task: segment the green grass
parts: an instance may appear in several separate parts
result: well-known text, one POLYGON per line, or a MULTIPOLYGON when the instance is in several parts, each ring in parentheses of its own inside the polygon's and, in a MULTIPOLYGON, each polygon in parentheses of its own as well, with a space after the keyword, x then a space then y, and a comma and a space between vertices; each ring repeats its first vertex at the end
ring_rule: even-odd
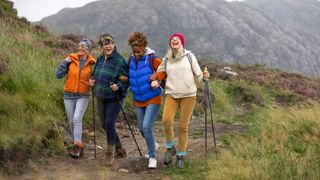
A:
POLYGON ((0 12, 7 15, 16 16, 17 14, 17 13, 16 9, 14 9, 12 8, 10 3, 7 2, 7 0, 2 0, 0 3, 0 12))
MULTIPOLYGON (((164 173, 175 179, 315 179, 319 177, 320 167, 320 143, 319 128, 320 124, 319 117, 319 104, 292 106, 288 101, 284 101, 286 106, 279 106, 276 100, 279 94, 288 95, 293 93, 282 90, 272 90, 242 81, 231 82, 217 81, 211 83, 211 90, 214 95, 216 100, 213 105, 215 116, 218 122, 229 123, 239 123, 248 126, 247 132, 239 133, 233 133, 219 134, 218 139, 221 144, 219 149, 218 160, 213 157, 209 158, 209 164, 208 168, 200 168, 204 166, 199 161, 190 161, 184 171, 173 167, 165 169, 164 173), (243 104, 250 104, 248 110, 243 116, 238 116, 233 112, 243 104)), ((197 132, 191 136, 198 137, 197 132)), ((295 99, 289 102, 298 102, 295 99)))
MULTIPOLYGON (((9 21, 5 21, 1 18, 0 23, 0 44, 2 44, 0 51, 1 57, 7 57, 9 62, 4 74, 0 76, 0 130, 1 134, 0 141, 0 150, 4 152, 1 157, 1 160, 14 160, 14 154, 25 152, 24 156, 29 157, 38 156, 40 154, 59 152, 63 146, 61 138, 63 132, 61 128, 63 123, 64 117, 63 105, 61 107, 62 97, 62 85, 55 77, 55 70, 57 66, 56 57, 52 51, 41 43, 42 35, 34 32, 31 27, 21 22, 9 21)), ((53 38, 48 35, 48 38, 53 38)))
POLYGON ((231 145, 221 150, 220 157, 218 161, 212 160, 210 163, 210 177, 216 179, 317 179, 320 174, 320 153, 319 149, 320 145, 319 132, 320 125, 319 118, 319 103, 302 109, 297 107, 293 108, 279 108, 271 109, 270 114, 261 125, 261 132, 252 136, 232 136, 227 143, 231 145))
POLYGON ((173 165, 166 167, 165 172, 164 170, 164 175, 169 176, 170 176, 170 179, 188 179, 192 180, 197 179, 206 179, 206 178, 208 175, 209 167, 208 167, 205 159, 188 159, 190 160, 186 160, 185 167, 180 169, 177 168, 173 165))

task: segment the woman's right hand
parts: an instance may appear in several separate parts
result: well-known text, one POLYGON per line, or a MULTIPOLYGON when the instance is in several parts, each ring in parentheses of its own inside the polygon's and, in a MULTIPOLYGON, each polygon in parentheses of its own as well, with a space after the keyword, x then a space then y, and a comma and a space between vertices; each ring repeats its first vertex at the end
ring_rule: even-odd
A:
POLYGON ((92 87, 95 85, 95 79, 89 79, 89 86, 92 87))
POLYGON ((71 63, 71 60, 69 56, 65 59, 68 63, 71 63))

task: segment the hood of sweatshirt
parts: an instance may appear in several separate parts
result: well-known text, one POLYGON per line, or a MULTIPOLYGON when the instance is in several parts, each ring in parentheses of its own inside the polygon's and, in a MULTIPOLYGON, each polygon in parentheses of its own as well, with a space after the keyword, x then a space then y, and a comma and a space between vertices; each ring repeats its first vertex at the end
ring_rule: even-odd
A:
POLYGON ((187 50, 183 48, 174 56, 176 57, 173 57, 173 54, 171 49, 169 49, 165 56, 169 61, 179 61, 185 56, 189 53, 192 52, 187 50))
POLYGON ((150 47, 146 47, 146 51, 144 55, 155 54, 155 50, 151 49, 150 47))

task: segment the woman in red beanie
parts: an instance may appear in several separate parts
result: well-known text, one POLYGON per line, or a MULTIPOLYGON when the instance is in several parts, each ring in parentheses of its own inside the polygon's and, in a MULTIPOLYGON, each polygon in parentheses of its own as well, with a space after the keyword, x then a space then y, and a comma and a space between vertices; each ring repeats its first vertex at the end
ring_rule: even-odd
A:
MULTIPOLYGON (((151 77, 154 79, 162 80, 166 78, 165 94, 166 96, 162 119, 165 136, 167 150, 166 150, 164 158, 164 164, 168 165, 172 163, 173 156, 176 156, 176 166, 180 168, 184 167, 184 161, 186 154, 188 138, 188 128, 190 119, 195 106, 197 89, 194 77, 201 82, 205 78, 209 78, 209 72, 202 72, 195 56, 191 51, 184 49, 185 41, 183 34, 179 33, 175 33, 169 37, 169 49, 164 58, 157 71, 156 77, 151 77), (177 147, 174 138, 174 134, 173 123, 175 115, 180 106, 180 114, 177 147)), ((154 86, 158 86, 160 84, 154 84, 154 86)))

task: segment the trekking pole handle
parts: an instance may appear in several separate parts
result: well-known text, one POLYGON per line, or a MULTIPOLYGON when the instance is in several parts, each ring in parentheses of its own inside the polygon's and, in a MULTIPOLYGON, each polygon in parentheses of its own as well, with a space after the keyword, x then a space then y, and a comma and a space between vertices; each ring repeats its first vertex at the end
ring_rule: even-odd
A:
POLYGON ((208 68, 205 66, 204 68, 204 72, 208 72, 208 68))
MULTIPOLYGON (((204 73, 208 73, 208 69, 206 65, 204 68, 203 74, 204 73)), ((206 81, 208 81, 208 78, 202 78, 206 81)))

